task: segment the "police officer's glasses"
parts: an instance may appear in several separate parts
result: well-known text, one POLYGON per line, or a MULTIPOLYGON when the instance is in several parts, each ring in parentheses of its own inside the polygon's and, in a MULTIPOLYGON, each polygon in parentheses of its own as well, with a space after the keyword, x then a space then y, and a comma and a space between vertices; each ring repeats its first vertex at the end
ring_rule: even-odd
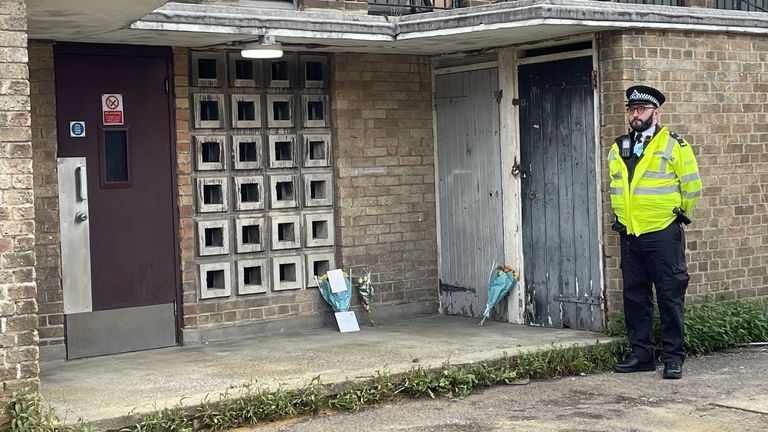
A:
POLYGON ((649 106, 637 106, 633 107, 628 107, 627 106, 626 111, 629 115, 633 115, 636 111, 637 114, 641 115, 648 110, 652 110, 656 108, 655 107, 649 106))

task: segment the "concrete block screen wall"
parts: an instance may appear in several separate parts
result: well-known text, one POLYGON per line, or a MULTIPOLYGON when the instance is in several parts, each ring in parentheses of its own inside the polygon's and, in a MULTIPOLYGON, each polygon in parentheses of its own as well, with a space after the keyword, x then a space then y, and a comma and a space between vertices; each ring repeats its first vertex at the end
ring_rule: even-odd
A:
MULTIPOLYGON (((177 79, 177 98, 186 93, 189 106, 187 114, 191 147, 179 146, 180 154, 187 149, 191 154, 191 171, 194 233, 182 231, 182 242, 192 234, 195 247, 193 257, 195 289, 192 293, 186 283, 184 297, 185 329, 222 326, 254 319, 277 317, 299 313, 299 297, 320 303, 317 290, 300 296, 318 271, 329 269, 335 262, 334 212, 329 99, 329 60, 327 56, 289 53, 276 60, 243 59, 237 52, 207 51, 189 51, 187 65, 176 62, 187 74, 189 87, 181 90, 177 79), (324 230, 318 234, 315 224, 323 224, 324 230)), ((183 204, 187 193, 182 186, 180 193, 183 204)))
MULTIPOLYGON (((177 47, 174 52, 177 146, 184 340, 188 342, 215 336, 236 325, 300 316, 298 322, 318 324, 330 317, 330 310, 315 288, 314 275, 339 266, 356 274, 370 269, 376 289, 375 306, 381 315, 404 316, 437 311, 437 264, 430 61, 418 56, 339 54, 290 54, 273 70, 269 63, 255 62, 252 67, 242 64, 237 53, 197 52, 177 47), (232 127, 238 121, 255 122, 261 120, 259 127, 232 127), (200 266, 210 269, 210 277, 201 277, 200 266), (209 289, 201 290, 201 284, 210 283, 209 289)), ((353 308, 359 307, 359 299, 353 295, 353 308)))
POLYGON ((644 83, 658 88, 666 94, 667 100, 661 110, 661 122, 688 140, 697 158, 703 183, 702 199, 692 215, 693 223, 686 231, 691 282, 688 289, 688 301, 703 301, 707 294, 726 299, 768 297, 768 203, 765 196, 768 186, 768 37, 732 34, 633 31, 604 33, 600 41, 601 107, 601 158, 603 162, 604 220, 607 288, 610 312, 619 310, 621 303, 621 281, 618 238, 610 229, 611 215, 605 159, 611 142, 627 130, 624 90, 630 85, 644 83))

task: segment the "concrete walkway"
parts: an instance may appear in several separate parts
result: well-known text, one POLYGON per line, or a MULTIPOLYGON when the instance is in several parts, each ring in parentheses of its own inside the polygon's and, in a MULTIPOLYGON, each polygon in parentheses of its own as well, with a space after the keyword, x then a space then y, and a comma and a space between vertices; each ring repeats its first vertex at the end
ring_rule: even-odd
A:
POLYGON ((381 371, 392 373, 405 372, 416 366, 427 368, 440 367, 446 360, 455 365, 501 359, 504 355, 547 348, 553 345, 593 345, 598 341, 605 342, 610 339, 602 334, 580 331, 522 326, 491 322, 480 328, 477 320, 439 315, 430 315, 372 327, 362 326, 360 332, 340 334, 335 328, 326 328, 264 334, 230 341, 146 351, 65 362, 59 361, 40 364, 43 398, 69 423, 81 419, 105 427, 126 426, 135 415, 178 404, 196 406, 209 394, 213 397, 231 387, 253 382, 272 388, 282 383, 288 388, 303 386, 318 374, 324 384, 366 379, 381 371))

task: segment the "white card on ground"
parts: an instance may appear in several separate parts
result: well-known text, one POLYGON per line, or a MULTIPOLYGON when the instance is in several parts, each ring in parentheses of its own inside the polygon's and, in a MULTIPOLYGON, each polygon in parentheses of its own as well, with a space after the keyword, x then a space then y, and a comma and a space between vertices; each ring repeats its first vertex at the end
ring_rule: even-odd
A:
POLYGON ((340 269, 335 269, 327 272, 328 279, 330 284, 331 290, 334 293, 346 291, 347 288, 346 285, 342 270, 340 269))
POLYGON ((340 333, 349 332, 354 332, 360 330, 354 311, 348 311, 346 312, 336 312, 335 316, 339 329, 340 333))

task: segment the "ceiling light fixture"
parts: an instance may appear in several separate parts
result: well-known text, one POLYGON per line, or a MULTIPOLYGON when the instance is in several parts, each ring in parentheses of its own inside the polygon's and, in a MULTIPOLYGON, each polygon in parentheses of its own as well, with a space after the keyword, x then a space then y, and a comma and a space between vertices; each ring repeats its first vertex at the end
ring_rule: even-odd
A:
POLYGON ((275 41, 274 36, 268 35, 263 36, 260 36, 258 42, 249 43, 244 45, 241 50, 241 56, 245 58, 267 59, 274 58, 280 58, 284 54, 280 43, 275 41))

